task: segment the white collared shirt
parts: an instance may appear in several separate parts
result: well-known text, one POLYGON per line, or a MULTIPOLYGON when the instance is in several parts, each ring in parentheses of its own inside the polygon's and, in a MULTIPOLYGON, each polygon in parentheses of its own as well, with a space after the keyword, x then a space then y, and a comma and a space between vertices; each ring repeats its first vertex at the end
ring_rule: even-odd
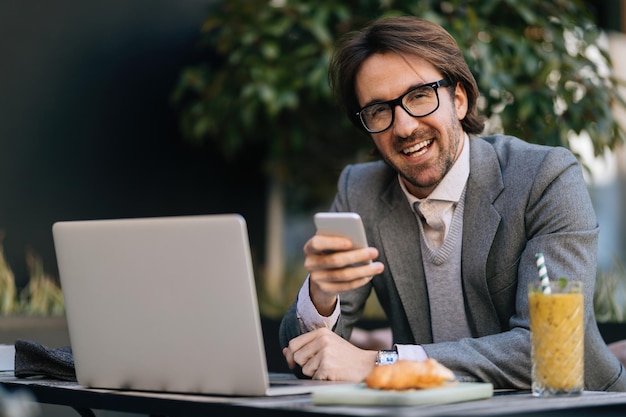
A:
MULTIPOLYGON (((409 192, 400 176, 398 178, 401 187, 410 206, 413 207, 416 202, 420 204, 420 210, 425 211, 434 211, 441 219, 445 226, 444 230, 437 230, 430 226, 427 222, 423 222, 426 241, 433 247, 437 248, 441 245, 450 226, 456 205, 461 197, 469 176, 470 166, 469 149, 470 145, 468 135, 465 133, 462 151, 457 160, 450 170, 428 197, 421 199, 414 196, 409 192)), ((418 220, 422 221, 418 213, 416 213, 418 220)))

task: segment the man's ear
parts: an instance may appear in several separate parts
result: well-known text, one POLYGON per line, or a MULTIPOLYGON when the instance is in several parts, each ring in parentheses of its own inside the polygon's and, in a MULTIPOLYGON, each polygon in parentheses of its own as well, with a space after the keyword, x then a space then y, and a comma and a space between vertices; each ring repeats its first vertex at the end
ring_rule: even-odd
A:
POLYGON ((468 100, 466 91, 464 87, 461 83, 457 83, 455 89, 454 98, 454 102, 456 110, 458 120, 463 120, 467 114, 468 108, 468 100))

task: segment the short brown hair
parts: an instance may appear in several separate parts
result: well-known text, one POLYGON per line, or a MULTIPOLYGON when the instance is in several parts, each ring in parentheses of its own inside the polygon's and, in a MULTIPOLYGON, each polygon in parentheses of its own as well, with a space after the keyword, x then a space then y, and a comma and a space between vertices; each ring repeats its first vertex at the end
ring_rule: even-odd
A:
POLYGON ((450 79, 453 88, 460 82, 465 89, 468 97, 468 110, 465 118, 461 121, 463 128, 467 133, 478 134, 482 132, 484 127, 484 119, 478 115, 477 100, 480 94, 475 80, 454 38, 442 27, 425 19, 408 16, 385 18, 375 21, 361 30, 349 33, 341 39, 330 62, 328 74, 330 84, 337 99, 346 112, 350 120, 359 128, 364 129, 356 115, 359 110, 355 89, 356 75, 364 61, 374 54, 390 52, 420 57, 430 63, 446 78, 450 79))

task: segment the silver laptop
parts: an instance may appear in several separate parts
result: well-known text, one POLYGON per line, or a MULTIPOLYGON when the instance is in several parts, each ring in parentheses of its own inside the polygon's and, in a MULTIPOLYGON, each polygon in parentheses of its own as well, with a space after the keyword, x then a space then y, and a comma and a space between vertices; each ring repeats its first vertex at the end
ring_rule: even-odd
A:
POLYGON ((281 377, 277 387, 269 381, 246 223, 239 214, 57 222, 53 226, 53 235, 78 383, 85 387, 244 396, 282 395, 311 392, 317 387, 327 387, 329 383, 281 377))

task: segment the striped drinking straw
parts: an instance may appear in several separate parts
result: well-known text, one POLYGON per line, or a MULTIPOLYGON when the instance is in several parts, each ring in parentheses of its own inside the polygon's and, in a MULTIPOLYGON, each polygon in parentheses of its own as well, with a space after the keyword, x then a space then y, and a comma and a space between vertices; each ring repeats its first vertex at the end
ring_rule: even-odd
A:
POLYGON ((544 294, 550 294, 551 292, 550 283, 549 278, 547 273, 547 269, 545 265, 545 261, 543 253, 536 253, 536 263, 538 270, 539 277, 541 281, 541 289, 544 294))

